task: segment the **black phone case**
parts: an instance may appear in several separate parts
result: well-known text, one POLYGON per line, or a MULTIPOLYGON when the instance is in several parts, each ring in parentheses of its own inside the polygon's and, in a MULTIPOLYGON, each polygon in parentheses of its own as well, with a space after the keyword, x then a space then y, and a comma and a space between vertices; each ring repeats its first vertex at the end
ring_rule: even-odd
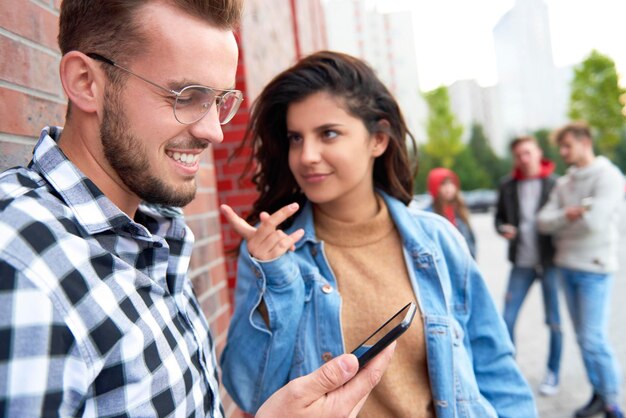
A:
POLYGON ((409 307, 404 320, 390 331, 373 345, 370 349, 358 356, 359 368, 362 367, 407 330, 412 322, 416 311, 416 307, 414 303, 410 302, 409 304, 405 305, 402 309, 383 324, 375 331, 351 353, 353 354, 370 338, 383 328, 397 316, 402 311, 409 307))

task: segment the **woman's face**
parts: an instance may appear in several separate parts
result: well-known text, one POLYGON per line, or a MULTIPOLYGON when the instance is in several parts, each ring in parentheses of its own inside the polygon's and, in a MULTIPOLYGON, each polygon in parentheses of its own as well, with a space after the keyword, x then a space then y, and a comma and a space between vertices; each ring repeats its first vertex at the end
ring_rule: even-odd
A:
POLYGON ((373 196, 373 167, 375 158, 385 151, 389 138, 383 134, 370 134, 361 120, 351 115, 346 111, 342 100, 324 92, 318 92, 307 97, 303 100, 292 104, 288 107, 286 120, 289 144, 288 164, 290 169, 303 192, 309 200, 318 205, 324 205, 348 207, 356 205, 373 196))
POLYGON ((457 191, 457 187, 451 179, 445 179, 441 184, 439 190, 439 195, 442 200, 447 203, 451 202, 455 198, 457 191))

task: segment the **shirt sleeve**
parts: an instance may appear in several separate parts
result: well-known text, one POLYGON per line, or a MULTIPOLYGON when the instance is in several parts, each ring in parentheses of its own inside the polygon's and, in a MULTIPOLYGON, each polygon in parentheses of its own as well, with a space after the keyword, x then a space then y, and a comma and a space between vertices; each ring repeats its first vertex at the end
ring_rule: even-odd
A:
POLYGON ((69 416, 81 415, 86 392, 88 371, 82 358, 79 354, 74 336, 46 292, 34 285, 23 269, 18 269, 0 256, 0 410, 8 416, 30 417, 69 416))
POLYGON ((559 190, 559 183, 553 188, 545 205, 540 210, 537 215, 537 226, 539 231, 544 234, 553 234, 559 231, 568 225, 568 221, 565 214, 565 210, 560 201, 559 190))

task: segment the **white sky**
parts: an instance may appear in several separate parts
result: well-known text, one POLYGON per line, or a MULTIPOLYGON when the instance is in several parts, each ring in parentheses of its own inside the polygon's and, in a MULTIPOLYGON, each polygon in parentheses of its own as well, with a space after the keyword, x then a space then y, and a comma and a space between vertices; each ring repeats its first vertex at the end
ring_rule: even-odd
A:
MULTIPOLYGON (((495 59, 493 51, 492 29, 502 15, 512 7, 514 0, 372 0, 380 11, 413 9, 420 87, 424 90, 430 90, 442 84, 449 84, 458 79, 475 79, 483 85, 493 84, 495 80, 495 59)), ((561 66, 578 63, 588 55, 593 48, 613 58, 622 77, 622 84, 626 83, 626 0, 544 0, 548 8, 555 66, 561 66)))

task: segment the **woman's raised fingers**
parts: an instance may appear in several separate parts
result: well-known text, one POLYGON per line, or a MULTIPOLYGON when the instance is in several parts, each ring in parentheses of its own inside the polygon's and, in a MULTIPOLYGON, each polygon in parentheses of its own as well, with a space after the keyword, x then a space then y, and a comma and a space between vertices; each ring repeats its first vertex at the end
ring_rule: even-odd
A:
POLYGON ((239 234, 243 239, 247 240, 251 238, 254 234, 256 232, 256 228, 248 224, 245 220, 235 213, 233 209, 229 206, 223 203, 220 207, 222 213, 226 219, 229 224, 230 224, 237 234, 239 234))

